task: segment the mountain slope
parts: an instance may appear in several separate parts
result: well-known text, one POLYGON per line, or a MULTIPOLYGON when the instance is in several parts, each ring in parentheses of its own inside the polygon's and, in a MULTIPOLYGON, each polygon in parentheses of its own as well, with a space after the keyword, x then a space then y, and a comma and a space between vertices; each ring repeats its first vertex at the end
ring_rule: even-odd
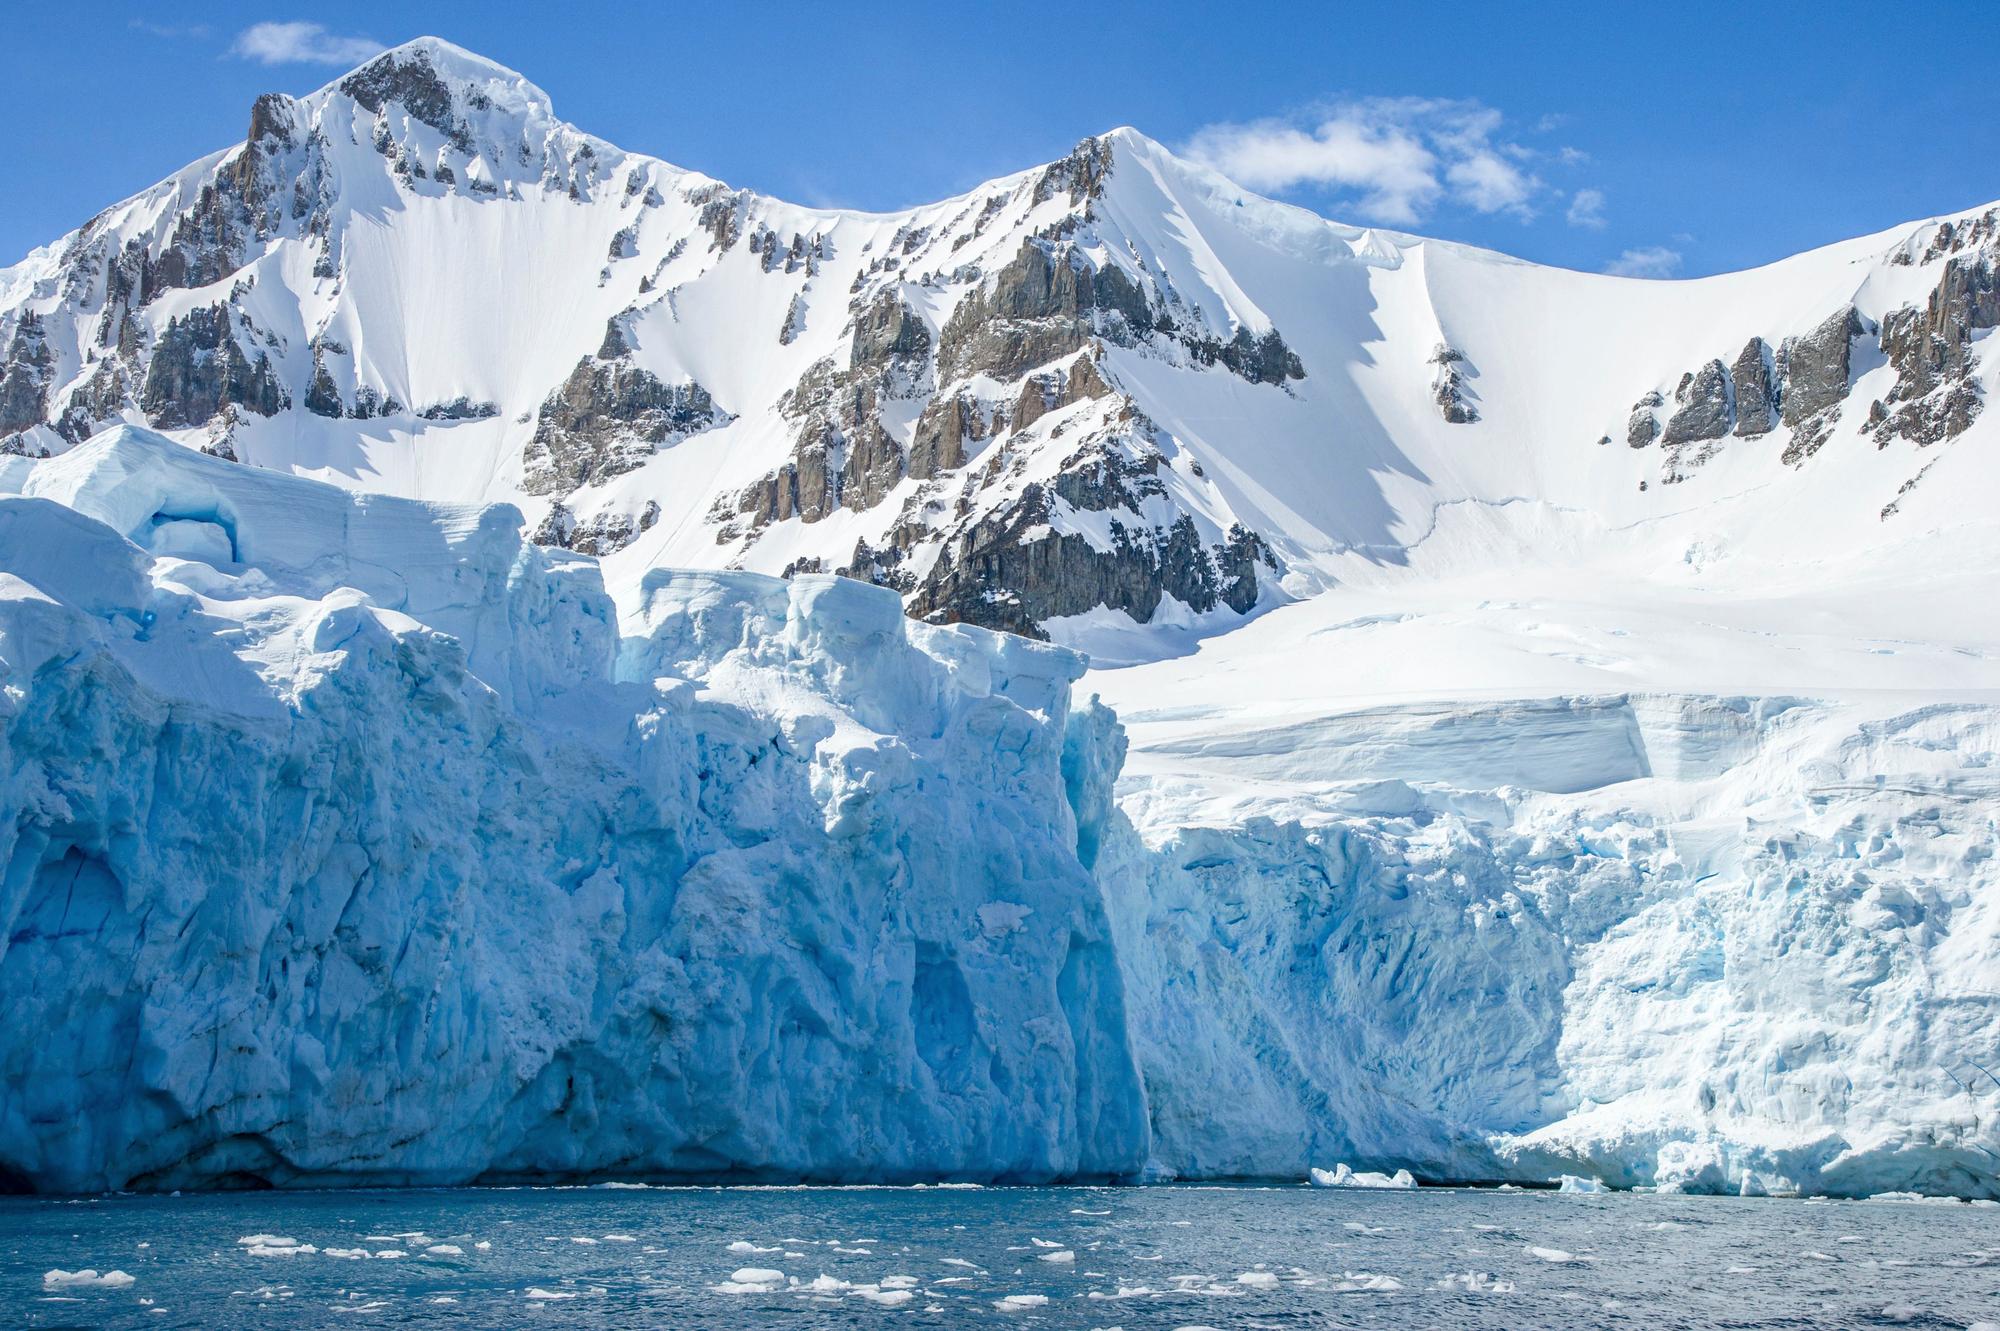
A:
POLYGON ((1760 564, 1895 543, 1966 515, 1952 493, 1993 479, 1977 412, 1993 376, 1975 344, 1996 320, 1994 211, 1902 228, 1745 273, 1676 284, 1548 270, 1444 242, 1347 227, 1253 196, 1127 129, 1085 142, 1067 159, 904 214, 797 209, 613 147, 557 121, 545 95, 521 77, 436 39, 421 39, 304 98, 259 98, 246 144, 195 164, 0 276, 0 433, 15 452, 58 452, 112 420, 143 421, 226 457, 417 498, 521 502, 538 539, 604 555, 614 587, 660 564, 839 570, 896 587, 915 616, 1004 626, 1142 659, 1343 579, 1353 556, 1393 565, 1455 504, 1533 500, 1609 532, 1691 519, 1759 531, 1735 553, 1760 564))

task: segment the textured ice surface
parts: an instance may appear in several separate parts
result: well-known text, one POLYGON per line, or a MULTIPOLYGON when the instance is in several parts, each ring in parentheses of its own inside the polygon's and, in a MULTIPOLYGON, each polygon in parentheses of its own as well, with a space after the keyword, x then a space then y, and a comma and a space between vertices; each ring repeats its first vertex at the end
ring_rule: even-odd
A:
POLYGON ((1135 753, 1108 707, 1070 704, 1082 662, 1060 647, 905 620, 894 595, 835 578, 650 570, 612 601, 593 562, 524 545, 515 511, 382 498, 220 462, 128 428, 8 475, 0 506, 0 1006, 0 1172, 40 1189, 579 1176, 876 1180, 1291 1176, 1340 1161, 1361 1172, 1546 1184, 1564 1175, 1683 1191, 1995 1194, 2000 1138, 2000 886, 1994 860, 2000 708, 1965 690, 1610 694, 1393 699, 1345 711, 1303 705, 1282 611, 1247 628, 1189 695, 1173 663, 1109 677, 1133 703, 1135 753), (1232 711, 1214 690, 1275 636, 1282 669, 1232 711))
POLYGON ((512 509, 457 509, 363 495, 216 461, 124 428, 37 469, 22 498, 0 500, 0 658, 4 658, 0 997, 12 1034, 0 1047, 0 1171, 50 1189, 338 1179, 447 1180, 544 1173, 1016 1178, 1129 1173, 1144 1160, 1146 1130, 1100 895, 1076 857, 1059 758, 1075 656, 1021 639, 907 623, 892 595, 829 577, 659 575, 622 633, 593 565, 524 545, 512 509), (996 901, 1013 909, 999 933, 978 912, 996 901), (206 546, 182 536, 186 523, 220 530, 206 546))

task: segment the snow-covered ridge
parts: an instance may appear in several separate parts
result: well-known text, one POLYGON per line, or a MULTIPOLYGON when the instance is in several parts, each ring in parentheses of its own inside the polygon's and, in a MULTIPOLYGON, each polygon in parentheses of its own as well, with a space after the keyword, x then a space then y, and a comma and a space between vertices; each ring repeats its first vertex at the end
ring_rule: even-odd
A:
POLYGON ((918 209, 878 215, 798 208, 626 151, 565 124, 527 78, 428 37, 394 49, 304 98, 259 98, 243 145, 198 161, 0 276, 0 447, 40 456, 123 420, 249 464, 432 501, 518 504, 538 541, 598 555, 621 586, 660 566, 839 571, 897 589, 912 615, 1048 635, 1111 659, 1155 659, 1349 579, 1353 560, 1394 567, 1457 506, 1538 503, 1553 520, 1499 532, 1545 561, 1592 562, 1630 531, 1686 542, 1769 533, 1724 552, 1748 580, 1864 549, 1885 557, 1977 516, 1961 497, 1993 484, 1985 334, 1998 320, 1995 208, 1917 222, 1744 273, 1665 284, 1551 270, 1460 245, 1341 225, 1249 193, 1128 128, 1083 141, 1069 157, 918 209))

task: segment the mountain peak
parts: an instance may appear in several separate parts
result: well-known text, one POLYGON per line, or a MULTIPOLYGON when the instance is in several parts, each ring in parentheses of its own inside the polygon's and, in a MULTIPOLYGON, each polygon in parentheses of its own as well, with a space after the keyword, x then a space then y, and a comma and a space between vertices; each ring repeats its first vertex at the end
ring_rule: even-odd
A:
POLYGON ((546 92, 515 70, 435 36, 422 36, 385 50, 321 90, 320 95, 343 94, 372 112, 387 102, 397 102, 426 123, 441 124, 462 103, 493 105, 511 111, 553 115, 553 106, 546 92))

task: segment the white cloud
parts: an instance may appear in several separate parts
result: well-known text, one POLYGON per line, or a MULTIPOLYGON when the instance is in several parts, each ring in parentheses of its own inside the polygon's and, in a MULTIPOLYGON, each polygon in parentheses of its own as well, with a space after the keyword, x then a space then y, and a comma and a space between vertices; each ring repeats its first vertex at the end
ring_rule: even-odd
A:
POLYGON ((1606 197, 1602 190, 1594 188, 1582 188, 1573 193, 1565 218, 1570 226, 1598 230, 1602 229, 1608 224, 1604 212, 1606 197))
POLYGON ((1663 246, 1651 246, 1624 250, 1618 258, 1603 269, 1608 274, 1632 277, 1655 278, 1669 278, 1679 271, 1683 256, 1680 252, 1663 246))
POLYGON ((231 47, 231 54, 267 65, 298 63, 349 65, 361 63, 383 50, 383 44, 366 37, 330 34, 321 24, 306 22, 267 22, 257 23, 239 33, 231 47))
POLYGON ((1501 137, 1502 114, 1475 101, 1416 98, 1376 98, 1335 104, 1299 121, 1275 120, 1210 125, 1197 132, 1187 146, 1188 154, 1251 189, 1279 192, 1307 185, 1358 195, 1355 207, 1366 219, 1397 225, 1413 225, 1444 201, 1489 214, 1507 212, 1527 220, 1544 185, 1527 167, 1533 151, 1501 137))

